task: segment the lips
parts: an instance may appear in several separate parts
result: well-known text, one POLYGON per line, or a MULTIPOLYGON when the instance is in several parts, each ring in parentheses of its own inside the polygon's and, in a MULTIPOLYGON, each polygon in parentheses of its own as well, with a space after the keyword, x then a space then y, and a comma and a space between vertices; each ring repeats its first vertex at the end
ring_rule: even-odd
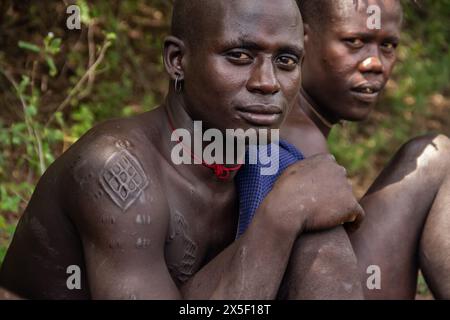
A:
POLYGON ((276 124, 279 120, 283 112, 282 108, 278 106, 272 105, 249 105, 244 107, 238 107, 237 111, 241 118, 242 118, 248 122, 252 125, 261 126, 270 126, 276 124))
POLYGON ((372 83, 368 82, 365 82, 354 87, 350 90, 351 94, 357 99, 364 102, 368 102, 370 103, 375 102, 378 98, 383 86, 381 83, 377 82, 372 83))

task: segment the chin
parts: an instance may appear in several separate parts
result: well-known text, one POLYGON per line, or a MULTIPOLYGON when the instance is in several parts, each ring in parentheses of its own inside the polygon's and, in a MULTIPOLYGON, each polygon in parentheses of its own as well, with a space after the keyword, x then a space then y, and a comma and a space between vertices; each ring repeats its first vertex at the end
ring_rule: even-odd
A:
POLYGON ((370 117, 368 115, 366 116, 349 116, 341 119, 343 120, 353 122, 361 122, 366 120, 370 117))
POLYGON ((374 108, 374 104, 367 105, 367 104, 363 106, 359 105, 355 106, 349 110, 344 114, 341 115, 340 119, 343 120, 354 122, 358 122, 367 120, 371 114, 374 108))

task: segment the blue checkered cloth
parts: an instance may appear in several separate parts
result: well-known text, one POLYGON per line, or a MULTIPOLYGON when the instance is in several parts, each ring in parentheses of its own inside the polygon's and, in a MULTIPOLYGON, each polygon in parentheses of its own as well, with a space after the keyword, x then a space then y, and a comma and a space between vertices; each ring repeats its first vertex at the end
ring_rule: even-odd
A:
MULTIPOLYGON (((285 169, 296 162, 304 159, 303 154, 292 145, 280 139, 279 145, 273 144, 264 147, 264 155, 272 155, 272 152, 279 152, 279 164, 278 169, 275 174, 267 175, 261 175, 261 169, 270 167, 270 164, 264 165, 258 160, 262 157, 258 156, 256 164, 249 164, 250 156, 250 150, 247 150, 245 161, 245 165, 240 169, 236 177, 236 184, 239 200, 239 223, 236 238, 240 237, 247 229, 250 224, 257 209, 267 195, 272 189, 276 181, 285 169)), ((261 147, 251 146, 248 148, 257 148, 258 155, 262 152, 261 147)))

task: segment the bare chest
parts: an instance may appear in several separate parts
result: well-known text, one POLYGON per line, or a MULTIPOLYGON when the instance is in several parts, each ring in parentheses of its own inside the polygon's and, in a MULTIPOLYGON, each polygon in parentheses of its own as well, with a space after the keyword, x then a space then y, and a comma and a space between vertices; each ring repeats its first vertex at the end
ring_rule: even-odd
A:
POLYGON ((169 230, 166 237, 165 250, 165 255, 166 261, 169 271, 177 285, 183 284, 190 278, 210 260, 228 246, 235 238, 237 226, 238 212, 234 197, 229 197, 229 195, 223 195, 224 199, 215 201, 204 194, 198 193, 202 190, 196 190, 187 194, 183 197, 179 197, 170 203, 171 211, 169 230))

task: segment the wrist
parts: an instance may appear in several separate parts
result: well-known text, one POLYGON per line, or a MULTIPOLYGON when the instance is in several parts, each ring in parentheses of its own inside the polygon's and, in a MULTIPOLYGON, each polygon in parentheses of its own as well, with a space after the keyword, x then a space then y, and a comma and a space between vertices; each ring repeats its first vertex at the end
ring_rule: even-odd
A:
POLYGON ((276 201, 267 196, 258 209, 256 216, 259 215, 264 222, 264 229, 277 235, 287 237, 291 236, 296 239, 301 234, 304 229, 305 223, 306 222, 304 209, 300 208, 289 208, 285 205, 281 205, 276 201))

